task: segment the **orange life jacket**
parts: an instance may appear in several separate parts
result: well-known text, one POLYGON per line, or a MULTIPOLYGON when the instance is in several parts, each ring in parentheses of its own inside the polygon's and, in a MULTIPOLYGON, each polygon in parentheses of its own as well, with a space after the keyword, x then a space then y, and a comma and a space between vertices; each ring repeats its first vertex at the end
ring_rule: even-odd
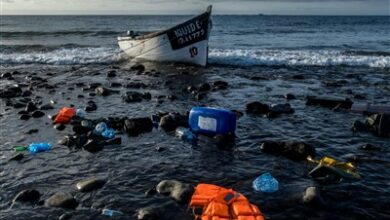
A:
POLYGON ((63 109, 62 107, 55 119, 54 122, 57 123, 65 124, 70 122, 71 118, 76 115, 76 110, 77 109, 73 108, 64 107, 63 109))
POLYGON ((229 189, 209 184, 198 184, 194 193, 191 199, 190 206, 192 209, 200 208, 203 210, 201 215, 196 215, 196 219, 207 220, 264 220, 264 218, 258 207, 250 203, 246 197, 241 194, 229 189))

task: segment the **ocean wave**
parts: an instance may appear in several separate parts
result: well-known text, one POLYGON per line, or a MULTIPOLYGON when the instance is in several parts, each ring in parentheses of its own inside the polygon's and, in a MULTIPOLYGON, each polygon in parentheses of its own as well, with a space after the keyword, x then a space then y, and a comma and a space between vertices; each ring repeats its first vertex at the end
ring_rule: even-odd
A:
POLYGON ((369 53, 361 52, 352 52, 332 50, 259 50, 229 49, 210 49, 209 62, 212 64, 217 64, 239 66, 259 66, 263 65, 270 66, 360 66, 373 67, 386 68, 390 67, 390 56, 385 52, 373 52, 369 53))
POLYGON ((33 44, 27 45, 0 45, 0 52, 5 54, 21 52, 25 53, 36 52, 44 52, 53 51, 59 49, 73 49, 82 48, 93 47, 98 48, 99 46, 88 45, 84 45, 69 43, 70 44, 50 45, 33 44))
POLYGON ((0 64, 45 64, 64 65, 87 64, 108 64, 120 61, 126 57, 118 50, 120 49, 102 47, 98 48, 92 47, 85 48, 64 48, 58 49, 51 51, 42 52, 22 53, 0 54, 0 64))
POLYGON ((77 30, 73 31, 55 31, 51 32, 45 31, 15 31, 1 32, 0 36, 5 38, 16 37, 22 37, 41 36, 64 36, 71 35, 86 36, 84 35, 91 36, 96 36, 117 35, 122 34, 125 32, 111 31, 80 31, 77 30))
MULTIPOLYGON (((390 54, 387 52, 376 52, 329 50, 297 50, 279 49, 275 50, 267 49, 258 50, 252 49, 211 49, 209 56, 209 63, 213 65, 248 66, 344 66, 360 66, 386 68, 390 68, 390 54)), ((1 50, 0 59, 0 64, 51 64, 62 65, 107 63, 118 62, 126 57, 121 53, 120 49, 114 46, 110 47, 101 47, 83 46, 70 44, 61 46, 45 47, 41 45, 30 45, 34 50, 26 50, 25 46, 9 46, 11 50, 1 50)), ((2 45, 3 49, 9 47, 2 45)))

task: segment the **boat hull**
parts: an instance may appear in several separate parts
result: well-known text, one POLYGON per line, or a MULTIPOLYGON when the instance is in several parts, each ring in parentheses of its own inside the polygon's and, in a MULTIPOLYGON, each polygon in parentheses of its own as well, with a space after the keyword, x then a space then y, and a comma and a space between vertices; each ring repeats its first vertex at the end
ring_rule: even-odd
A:
POLYGON ((211 7, 209 7, 207 11, 200 15, 174 27, 164 31, 158 32, 143 36, 135 37, 128 36, 124 37, 118 37, 118 44, 122 51, 132 58, 166 62, 176 62, 189 63, 203 66, 207 66, 208 54, 208 40, 211 27, 211 22, 209 18, 211 13, 211 7))
POLYGON ((146 40, 142 41, 133 40, 119 41, 119 46, 129 57, 154 61, 169 62, 174 62, 189 63, 204 66, 207 64, 208 50, 208 40, 204 40, 182 48, 176 50, 172 50, 166 36, 162 36, 155 39, 146 40))

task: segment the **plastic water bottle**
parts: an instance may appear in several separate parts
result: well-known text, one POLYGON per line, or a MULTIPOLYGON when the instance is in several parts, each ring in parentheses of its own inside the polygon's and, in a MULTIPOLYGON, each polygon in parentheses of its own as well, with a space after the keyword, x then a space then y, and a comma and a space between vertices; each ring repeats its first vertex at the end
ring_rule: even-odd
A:
POLYGON ((103 209, 102 211, 102 215, 104 215, 112 217, 117 216, 123 215, 125 214, 119 211, 108 209, 103 209))
POLYGON ((86 112, 82 109, 77 109, 76 112, 76 116, 80 117, 81 118, 85 118, 86 114, 86 112))
POLYGON ((105 124, 107 123, 101 122, 97 124, 93 132, 93 134, 98 135, 102 135, 102 134, 106 129, 107 131, 108 126, 105 124))
POLYGON ((101 135, 103 137, 106 139, 111 139, 115 137, 115 130, 111 129, 112 128, 108 128, 102 132, 101 135))
POLYGON ((30 152, 30 153, 35 154, 35 153, 49 151, 51 148, 51 144, 49 143, 33 143, 31 144, 27 147, 27 150, 31 151, 30 152))
POLYGON ((279 183, 278 182, 271 174, 267 172, 256 178, 253 182, 253 188, 257 191, 265 192, 266 193, 272 193, 278 191, 279 187, 279 183))
POLYGON ((190 131, 190 129, 182 127, 179 127, 177 128, 175 133, 177 137, 183 140, 191 141, 195 141, 196 140, 196 136, 190 131))

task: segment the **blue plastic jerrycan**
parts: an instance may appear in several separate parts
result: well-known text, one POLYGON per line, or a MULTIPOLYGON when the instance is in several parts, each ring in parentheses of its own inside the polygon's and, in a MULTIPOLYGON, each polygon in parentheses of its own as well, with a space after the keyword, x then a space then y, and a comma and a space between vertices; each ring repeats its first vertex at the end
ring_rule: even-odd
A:
POLYGON ((236 127, 236 114, 228 110, 216 108, 204 107, 193 107, 190 112, 189 120, 189 124, 191 129, 194 133, 201 133, 211 135, 234 135, 236 127))

